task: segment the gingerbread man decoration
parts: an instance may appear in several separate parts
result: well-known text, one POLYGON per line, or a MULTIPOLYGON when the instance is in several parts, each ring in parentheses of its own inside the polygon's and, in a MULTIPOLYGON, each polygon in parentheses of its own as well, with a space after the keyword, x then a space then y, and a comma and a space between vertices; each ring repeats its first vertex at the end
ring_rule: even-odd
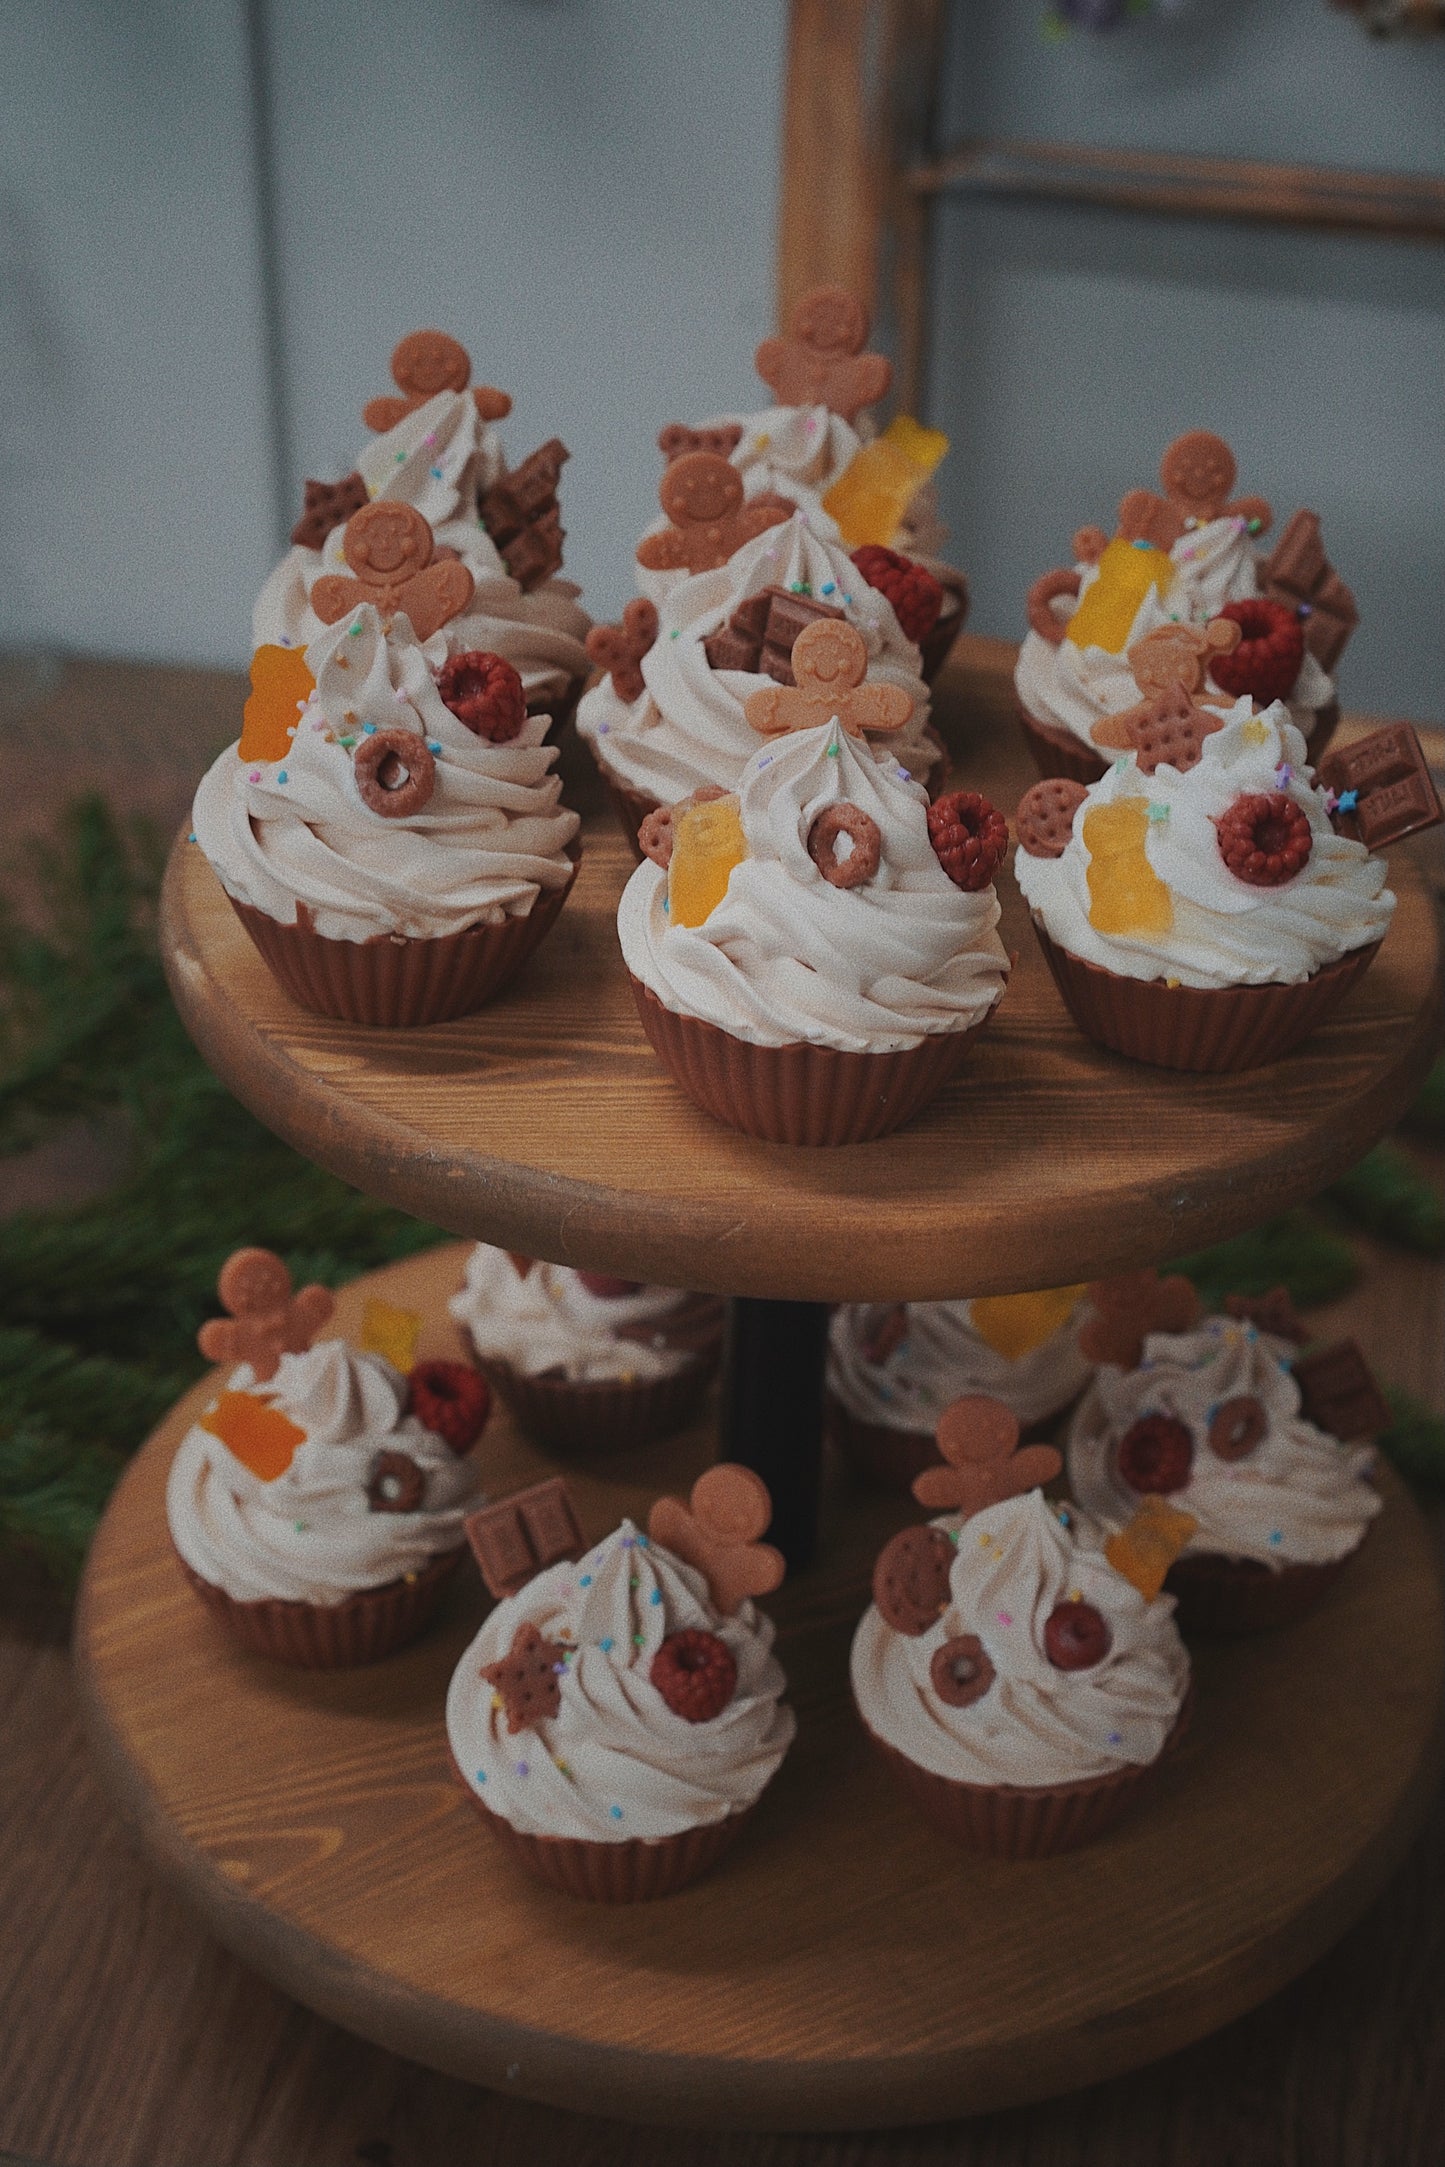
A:
POLYGON ((1130 1369, 1141 1360, 1145 1340, 1152 1333, 1185 1333, 1197 1323, 1200 1312, 1199 1297, 1191 1281, 1179 1274, 1161 1279, 1156 1271, 1148 1269, 1093 1283, 1087 1290, 1094 1312, 1079 1332, 1079 1347, 1090 1361, 1130 1369))
POLYGON ((794 642, 791 659, 795 686, 768 685, 749 695, 743 705, 748 723, 762 736, 780 735, 824 725, 836 719, 847 735, 858 737, 866 731, 895 733, 907 724, 913 713, 913 698, 902 686, 864 682, 869 656, 863 635, 845 619, 820 618, 805 626, 794 642))
POLYGON ((610 675, 614 690, 619 698, 629 704, 639 698, 645 688, 640 664, 656 640, 659 622, 657 609, 650 600, 639 597, 629 602, 623 610, 621 622, 615 625, 594 625, 586 635, 585 646, 590 659, 610 675))
MULTIPOLYGON (((453 336, 437 330, 421 330, 405 336, 393 350, 389 369, 401 395, 384 395, 371 399, 362 410, 364 423, 379 434, 388 431, 442 391, 465 392, 471 379, 471 361, 468 352, 453 336)), ((504 419, 512 409, 511 396, 489 385, 472 386, 472 395, 483 422, 504 419)))
MULTIPOLYGON (((1188 704, 1211 708, 1215 703, 1202 699, 1209 663, 1215 656, 1231 653, 1238 645, 1242 630, 1232 619, 1220 617, 1203 626, 1171 623, 1149 632, 1128 649, 1127 657, 1133 676, 1145 698, 1134 706, 1105 716, 1091 727, 1093 742, 1101 748, 1120 751, 1136 747, 1138 730, 1154 720, 1159 700, 1182 691, 1188 704)), ((1182 717, 1184 711, 1177 699, 1172 703, 1182 717)))
POLYGON ((654 571, 681 570, 691 574, 716 568, 726 563, 738 549, 771 527, 783 523, 794 508, 775 501, 745 503, 743 478, 725 457, 709 452, 694 452, 675 459, 666 469, 659 487, 659 501, 671 524, 664 531, 644 537, 635 551, 638 563, 654 571))
POLYGON ((892 381, 892 365, 884 355, 864 351, 870 327, 868 312, 856 295, 842 287, 822 286, 810 290, 795 304, 789 319, 787 336, 766 338, 756 349, 755 368, 781 407, 822 405, 852 423, 861 409, 885 398, 892 381))
POLYGON ((772 1500, 765 1484, 755 1472, 735 1463, 721 1462, 704 1472, 693 1485, 688 1505, 673 1497, 658 1498, 648 1517, 648 1536, 703 1572, 717 1608, 727 1616, 735 1613, 743 1600, 776 1590, 785 1575, 785 1562, 780 1551, 760 1540, 772 1518, 772 1500))
POLYGON ((1228 502, 1237 477, 1236 461, 1226 441, 1210 431, 1195 430, 1178 437, 1164 452, 1159 471, 1164 497, 1144 489, 1129 492, 1119 505, 1119 532, 1128 539, 1146 541, 1168 552, 1187 530, 1227 515, 1243 519, 1253 533, 1264 533, 1272 523, 1272 509, 1264 498, 1251 496, 1228 502))
POLYGON ((301 1354, 309 1349, 317 1333, 333 1314, 334 1298, 326 1287, 313 1283, 294 1293, 290 1272, 280 1257, 263 1248, 244 1248, 231 1254, 218 1276, 217 1292, 228 1317, 206 1321, 198 1333, 198 1347, 207 1360, 219 1364, 249 1363, 258 1382, 268 1382, 276 1373, 283 1353, 301 1354))
POLYGON ((562 1645, 548 1641, 534 1622, 526 1620, 519 1624, 507 1654, 496 1662, 480 1667, 479 1676, 493 1687, 504 1707, 508 1732, 513 1734, 556 1716, 560 1708, 560 1677, 565 1666, 567 1651, 562 1645))
POLYGON ((327 573, 313 583, 310 598, 315 615, 325 624, 336 624, 351 610, 367 602, 377 608, 386 626, 397 613, 406 613, 418 642, 423 642, 468 607, 475 586, 471 572, 455 556, 435 557, 431 526, 420 512, 404 502, 376 499, 347 520, 342 551, 354 577, 327 573))
POLYGON ((959 1512, 965 1519, 989 1506, 1046 1484, 1059 1473, 1063 1461, 1054 1447, 1037 1445, 1019 1448, 1020 1425, 1012 1410, 999 1400, 973 1394, 956 1399, 941 1415, 934 1438, 946 1465, 926 1467, 913 1481, 913 1496, 929 1511, 959 1512))

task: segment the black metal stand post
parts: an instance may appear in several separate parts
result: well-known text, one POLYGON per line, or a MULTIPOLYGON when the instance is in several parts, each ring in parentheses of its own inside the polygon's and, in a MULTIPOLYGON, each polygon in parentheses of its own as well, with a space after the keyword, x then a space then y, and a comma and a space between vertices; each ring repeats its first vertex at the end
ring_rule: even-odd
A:
POLYGON ((720 1429, 720 1457, 752 1467, 766 1481, 773 1500, 774 1516, 769 1537, 785 1555, 791 1572, 809 1563, 817 1547, 822 1441, 823 1384, 829 1310, 826 1304, 735 1298, 730 1304, 720 1429))

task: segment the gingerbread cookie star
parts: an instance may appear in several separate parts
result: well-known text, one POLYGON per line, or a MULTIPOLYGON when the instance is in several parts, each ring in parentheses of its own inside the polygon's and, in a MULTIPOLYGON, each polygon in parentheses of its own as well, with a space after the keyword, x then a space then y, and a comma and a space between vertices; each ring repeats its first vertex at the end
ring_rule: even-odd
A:
POLYGON ((247 1248, 232 1253, 218 1276, 217 1293, 229 1317, 204 1323, 198 1334, 198 1347, 207 1360, 220 1364, 249 1363, 258 1382, 268 1382, 276 1373, 283 1353, 305 1353, 334 1310, 334 1298, 326 1287, 313 1283, 295 1293, 290 1272, 280 1257, 263 1248, 247 1248))
MULTIPOLYGON (((437 330, 421 330, 403 337, 392 353, 390 369, 401 396, 385 395, 370 400, 362 411, 365 424, 378 433, 387 432, 442 391, 465 392, 471 379, 471 361, 466 349, 452 336, 437 330)), ((511 412, 511 396, 491 386, 477 385, 471 391, 482 421, 500 420, 511 412)))
POLYGON ((561 1706, 560 1679, 568 1652, 562 1645, 548 1641, 530 1619, 518 1626, 508 1653, 497 1661, 480 1667, 479 1675, 494 1688, 505 1710, 508 1733, 514 1733, 556 1716, 561 1706))
POLYGON ((1181 1333, 1189 1331, 1199 1319, 1200 1301, 1192 1282, 1177 1273, 1161 1279, 1156 1271, 1149 1269, 1092 1283, 1087 1291, 1094 1313, 1079 1331, 1079 1348, 1091 1362, 1135 1368, 1142 1356, 1145 1339, 1152 1333, 1181 1333))
POLYGON ((704 1573, 716 1608, 728 1616, 735 1613, 744 1599, 769 1593, 781 1583, 786 1568, 781 1552, 760 1540, 772 1518, 772 1502, 766 1486, 756 1473, 735 1463, 722 1462, 707 1470, 693 1485, 688 1505, 674 1497, 659 1498, 647 1519, 650 1537, 704 1573))
POLYGON ((659 502, 672 525, 660 532, 643 538, 636 550, 637 562, 652 571, 683 570, 691 574, 716 568, 726 563, 738 549, 769 528, 783 523, 794 509, 770 500, 745 504, 743 478, 726 458, 705 451, 683 454, 669 465, 659 487, 659 502))
POLYGON ((1212 432, 1200 430, 1185 433, 1166 448, 1159 469, 1163 498, 1146 489, 1129 492, 1119 506, 1119 532, 1130 540, 1146 541, 1168 552, 1188 529, 1230 514, 1244 520, 1253 532, 1262 533, 1272 524, 1273 511, 1266 500, 1254 496, 1228 501, 1238 473, 1234 456, 1226 442, 1212 432))
POLYGON ((351 610, 367 602, 377 608, 386 626, 397 613, 406 613, 418 642, 424 642, 446 623, 463 612, 472 598, 474 584, 471 572, 455 557, 435 558, 431 526, 413 506, 389 500, 375 500, 353 515, 346 525, 342 552, 354 576, 325 574, 314 583, 310 598, 313 611, 324 624, 337 623, 351 610))
POLYGON ((656 641, 659 619, 654 603, 644 598, 635 598, 625 606, 618 625, 594 625, 586 636, 585 645, 589 658, 609 675, 618 698, 630 704, 640 697, 645 688, 640 663, 656 641))
POLYGON ((810 290, 793 307, 786 336, 767 338, 756 348, 755 369, 781 406, 823 405, 852 423, 861 409, 885 398, 892 381, 892 365, 884 355, 864 351, 870 326, 868 312, 856 295, 841 287, 823 286, 810 290))
POLYGON ((913 713, 913 698, 900 686, 864 682, 869 657, 863 635, 847 621, 821 618, 805 626, 794 642, 791 658, 795 686, 770 685, 750 694, 743 705, 747 720, 760 735, 771 736, 821 726, 835 719, 849 736, 860 736, 866 731, 895 732, 905 727, 913 713))
POLYGON ((1050 1481, 1063 1466, 1059 1452, 1045 1445, 1019 1447, 1020 1424, 1013 1411, 1000 1401, 978 1394, 957 1398, 941 1415, 934 1437, 946 1465, 926 1468, 913 1481, 913 1495, 928 1510, 958 1512, 965 1517, 1050 1481))

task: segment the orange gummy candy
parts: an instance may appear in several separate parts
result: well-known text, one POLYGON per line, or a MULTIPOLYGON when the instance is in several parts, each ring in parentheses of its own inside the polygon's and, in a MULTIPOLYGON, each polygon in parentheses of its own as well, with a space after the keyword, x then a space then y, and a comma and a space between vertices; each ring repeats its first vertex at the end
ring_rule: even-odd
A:
POLYGON ((1091 807, 1083 816, 1082 839, 1090 858, 1086 876, 1090 897, 1089 919, 1092 926, 1105 935, 1128 936, 1167 933, 1174 922, 1170 891, 1150 866, 1144 845, 1149 825, 1148 801, 1140 797, 1127 797, 1091 807))
POLYGON ((1106 1540, 1104 1550, 1107 1561, 1151 1603, 1160 1593, 1169 1569, 1186 1546, 1198 1524, 1194 1517, 1169 1505, 1163 1496, 1151 1493, 1144 1497, 1129 1524, 1106 1540))
POLYGON ((300 710, 315 690, 315 682, 307 666, 303 649, 264 645, 253 652, 250 675, 251 691, 243 709, 243 728, 237 755, 244 760, 277 761, 288 755, 300 710))
POLYGON ((1043 1344, 1065 1323, 1085 1291, 1083 1284, 1014 1295, 975 1298, 970 1305, 970 1323, 985 1342, 1007 1362, 1016 1362, 1043 1344))
POLYGON ((735 794, 679 807, 673 815, 673 845, 668 871, 669 924, 694 928, 702 924, 726 894, 732 870, 749 855, 740 819, 740 801, 735 794))
POLYGON ((242 1464, 262 1482, 271 1482, 285 1473, 307 1433, 272 1405, 248 1392, 223 1391, 215 1406, 202 1415, 199 1426, 219 1438, 242 1464))
POLYGON ((836 522, 849 550, 868 544, 890 545, 913 497, 928 482, 949 448, 949 438, 941 432, 927 429, 907 415, 897 415, 880 436, 863 445, 823 498, 823 507, 836 522))

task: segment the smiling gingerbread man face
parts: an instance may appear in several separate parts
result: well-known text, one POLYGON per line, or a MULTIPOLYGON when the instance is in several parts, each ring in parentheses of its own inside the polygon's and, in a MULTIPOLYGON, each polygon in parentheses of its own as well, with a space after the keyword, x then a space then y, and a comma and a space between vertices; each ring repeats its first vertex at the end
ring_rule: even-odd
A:
POLYGON ((322 623, 335 624, 353 608, 368 603, 376 607, 386 624, 398 611, 407 614, 417 640, 424 641, 469 605, 473 591, 473 577, 466 567, 451 554, 433 563, 433 536, 424 515, 405 503, 377 499, 352 516, 346 526, 342 551, 354 577, 328 573, 315 581, 310 594, 311 607, 322 623))
POLYGON ((347 522, 342 553, 358 579, 374 585, 389 585, 403 581, 424 569, 431 560, 433 543, 429 524, 417 509, 402 502, 378 501, 363 508, 347 522))
POLYGON ((1168 447, 1161 461, 1160 478, 1166 497, 1186 515, 1204 521, 1216 518, 1225 506, 1237 477, 1237 464, 1227 443, 1213 432, 1198 430, 1183 434, 1168 447))

